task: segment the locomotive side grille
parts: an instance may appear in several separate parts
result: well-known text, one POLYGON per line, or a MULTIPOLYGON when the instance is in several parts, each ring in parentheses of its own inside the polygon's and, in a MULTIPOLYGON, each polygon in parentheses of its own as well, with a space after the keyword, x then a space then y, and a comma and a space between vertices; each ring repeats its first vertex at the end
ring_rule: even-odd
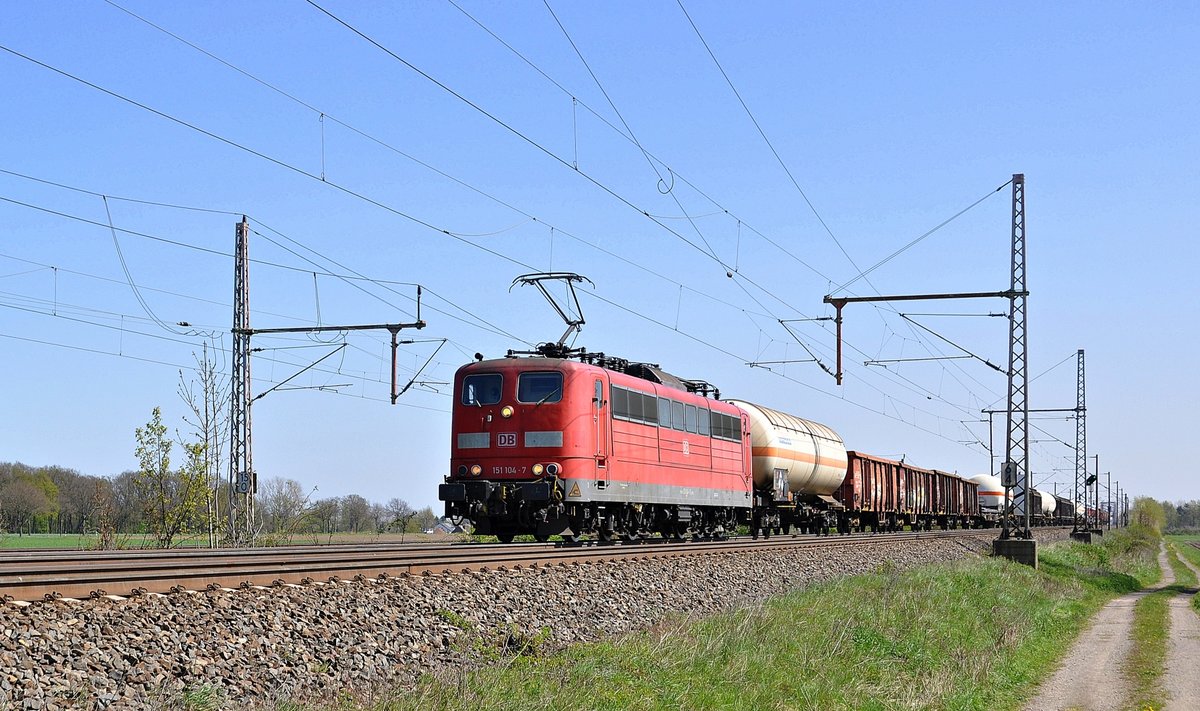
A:
POLYGON ((485 449, 490 447, 490 433, 484 432, 480 433, 460 433, 456 436, 459 449, 485 449))
POLYGON ((563 431, 530 431, 525 433, 524 442, 525 447, 556 447, 561 448, 563 445, 563 431))

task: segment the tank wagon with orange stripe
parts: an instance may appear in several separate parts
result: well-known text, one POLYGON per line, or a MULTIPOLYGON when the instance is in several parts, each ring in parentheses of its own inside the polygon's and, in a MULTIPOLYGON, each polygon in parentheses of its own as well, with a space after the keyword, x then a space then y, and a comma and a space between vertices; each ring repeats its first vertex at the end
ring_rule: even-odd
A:
POLYGON ((751 524, 752 533, 789 532, 793 526, 804 532, 820 530, 832 523, 831 513, 844 508, 833 496, 845 479, 847 468, 847 453, 841 437, 826 425, 744 401, 730 400, 745 413, 750 429, 754 494, 754 513, 751 524))

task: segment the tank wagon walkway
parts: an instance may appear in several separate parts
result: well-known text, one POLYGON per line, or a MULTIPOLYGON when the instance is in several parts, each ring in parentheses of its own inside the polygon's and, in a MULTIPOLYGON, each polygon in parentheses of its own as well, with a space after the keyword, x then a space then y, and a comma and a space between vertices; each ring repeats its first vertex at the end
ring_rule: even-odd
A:
MULTIPOLYGON (((1082 711, 1119 710, 1129 707, 1122 665, 1132 648, 1131 631, 1136 603, 1144 596, 1175 583, 1175 576, 1169 564, 1165 546, 1160 551, 1158 560, 1163 576, 1159 586, 1120 597, 1105 606, 1078 640, 1055 674, 1043 684, 1038 694, 1026 705, 1026 711, 1082 711)), ((1170 697, 1166 710, 1195 709, 1200 698, 1200 677, 1194 673, 1195 660, 1200 658, 1200 617, 1190 606, 1192 594, 1175 595, 1170 602, 1170 639, 1162 685, 1170 697)), ((1200 574, 1198 570, 1184 559, 1185 564, 1200 574)))

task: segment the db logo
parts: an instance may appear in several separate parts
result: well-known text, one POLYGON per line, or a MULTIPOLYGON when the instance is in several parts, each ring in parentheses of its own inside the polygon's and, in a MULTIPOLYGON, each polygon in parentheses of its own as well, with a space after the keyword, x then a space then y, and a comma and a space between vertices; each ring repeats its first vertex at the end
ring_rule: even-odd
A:
POLYGON ((497 445, 500 447, 517 447, 517 433, 497 433, 497 445))
POLYGON ((688 440, 684 440, 682 444, 682 452, 684 456, 690 456, 690 448, 688 440))

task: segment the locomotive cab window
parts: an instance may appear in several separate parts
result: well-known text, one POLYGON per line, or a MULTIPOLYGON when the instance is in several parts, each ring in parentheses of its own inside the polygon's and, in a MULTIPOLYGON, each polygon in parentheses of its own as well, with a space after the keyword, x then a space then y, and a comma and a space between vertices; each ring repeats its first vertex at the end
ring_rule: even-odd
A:
POLYGON ((517 398, 520 403, 534 403, 539 404, 557 402, 562 399, 563 383, 563 376, 561 372, 551 371, 549 372, 529 372, 521 373, 518 379, 517 398))
POLYGON ((485 374, 474 374, 464 377, 461 399, 463 405, 491 405, 500 402, 503 380, 502 375, 497 373, 489 373, 485 374))

